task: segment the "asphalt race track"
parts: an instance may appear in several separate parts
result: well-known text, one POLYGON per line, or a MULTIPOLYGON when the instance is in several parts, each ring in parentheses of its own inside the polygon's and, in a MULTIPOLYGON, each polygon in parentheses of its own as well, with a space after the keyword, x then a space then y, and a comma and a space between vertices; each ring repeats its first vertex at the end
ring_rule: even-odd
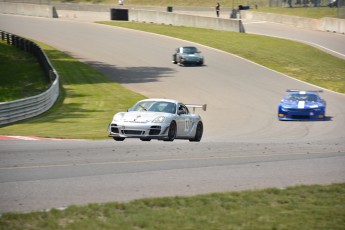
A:
MULTIPOLYGON (((38 18, 0 14, 0 29, 46 43, 75 57, 101 71, 114 80, 133 90, 149 97, 175 98, 187 103, 208 103, 208 111, 201 113, 206 128, 202 142, 194 143, 178 140, 171 143, 155 141, 126 140, 120 144, 111 140, 99 141, 74 140, 14 141, 0 141, 0 213, 11 211, 29 211, 65 207, 72 204, 86 204, 92 202, 125 201, 147 197, 187 195, 270 187, 283 187, 301 184, 326 184, 345 181, 345 95, 324 90, 322 96, 327 102, 327 121, 315 122, 281 122, 277 120, 277 105, 287 89, 300 89, 311 90, 320 88, 293 79, 233 55, 196 44, 206 57, 206 66, 200 67, 183 68, 171 63, 171 55, 176 47, 193 43, 163 36, 73 20, 38 18)), ((345 36, 328 34, 319 38, 341 39, 345 45, 345 36)), ((264 25, 257 23, 260 27, 253 25, 247 27, 261 33, 264 25)), ((328 47, 344 56, 340 48, 328 47)), ((281 31, 292 29, 280 27, 281 31)), ((267 25, 266 31, 273 25, 267 25)), ((328 45, 323 39, 322 44, 328 45)))

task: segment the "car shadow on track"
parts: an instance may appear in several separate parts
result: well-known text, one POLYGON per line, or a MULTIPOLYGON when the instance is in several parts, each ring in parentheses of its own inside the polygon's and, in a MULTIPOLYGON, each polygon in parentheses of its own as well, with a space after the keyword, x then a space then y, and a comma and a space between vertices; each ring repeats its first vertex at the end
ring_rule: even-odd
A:
POLYGON ((107 76, 112 80, 122 84, 138 83, 153 82, 159 81, 160 78, 167 77, 173 77, 176 70, 172 68, 160 67, 154 67, 150 66, 146 67, 145 66, 135 67, 120 68, 116 66, 103 63, 99 62, 86 62, 86 63, 107 76))
POLYGON ((283 122, 319 122, 332 121, 332 118, 334 117, 330 116, 324 116, 326 117, 322 120, 296 120, 298 119, 294 120, 286 120, 283 122))

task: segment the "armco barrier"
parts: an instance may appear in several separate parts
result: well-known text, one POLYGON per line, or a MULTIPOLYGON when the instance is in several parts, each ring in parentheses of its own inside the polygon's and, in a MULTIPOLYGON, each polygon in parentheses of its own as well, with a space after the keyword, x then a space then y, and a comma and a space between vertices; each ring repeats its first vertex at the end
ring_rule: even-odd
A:
POLYGON ((216 18, 199 16, 191 15, 179 14, 168 12, 153 11, 141 10, 129 9, 128 11, 129 21, 134 21, 152 23, 172 25, 179 26, 184 26, 202 28, 218 30, 230 31, 237 32, 244 32, 244 28, 241 20, 231 19, 216 18))
POLYGON ((57 18, 58 16, 55 7, 50 5, 29 4, 22 3, 18 3, 0 2, 0 13, 9 14, 24 15, 29 16, 44 17, 53 18, 57 18))
POLYGON ((2 31, 0 31, 0 39, 5 40, 7 43, 25 51, 29 52, 36 56, 40 64, 44 71, 46 77, 51 83, 50 88, 44 92, 38 95, 8 102, 0 102, 0 125, 4 125, 18 121, 36 116, 50 109, 53 105, 57 99, 59 95, 59 77, 43 50, 36 44, 24 38, 2 31))

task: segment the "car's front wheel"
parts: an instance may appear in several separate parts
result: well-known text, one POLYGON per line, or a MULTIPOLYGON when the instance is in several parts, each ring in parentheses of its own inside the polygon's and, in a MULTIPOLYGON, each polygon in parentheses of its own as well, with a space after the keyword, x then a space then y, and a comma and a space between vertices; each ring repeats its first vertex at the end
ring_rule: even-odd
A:
POLYGON ((126 139, 123 137, 114 137, 112 138, 116 141, 123 141, 126 139))
POLYGON ((184 59, 183 58, 179 58, 177 62, 178 65, 183 66, 184 66, 184 59))
POLYGON ((177 64, 176 55, 177 54, 174 54, 172 59, 172 63, 175 64, 177 64))
POLYGON ((174 141, 174 140, 176 137, 177 127, 175 121, 172 121, 169 127, 168 136, 166 140, 164 141, 174 141))
POLYGON ((203 123, 200 121, 199 121, 196 128, 196 132, 194 138, 189 139, 190 142, 200 142, 203 134, 203 123))

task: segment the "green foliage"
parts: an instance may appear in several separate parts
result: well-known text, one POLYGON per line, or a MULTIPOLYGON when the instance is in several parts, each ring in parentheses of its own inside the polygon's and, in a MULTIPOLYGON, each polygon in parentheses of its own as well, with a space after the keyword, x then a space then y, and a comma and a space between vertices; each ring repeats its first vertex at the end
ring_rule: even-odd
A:
POLYGON ((345 225, 345 184, 334 184, 327 186, 300 186, 283 189, 268 189, 256 191, 249 191, 225 193, 218 193, 188 197, 179 197, 148 199, 143 199, 125 203, 90 204, 86 206, 72 206, 63 211, 53 210, 46 212, 38 212, 23 214, 8 213, 0 217, 0 229, 48 229, 52 230, 57 229, 134 229, 215 229, 241 229, 246 230, 259 229, 306 229, 315 230, 322 229, 343 230, 345 225))

